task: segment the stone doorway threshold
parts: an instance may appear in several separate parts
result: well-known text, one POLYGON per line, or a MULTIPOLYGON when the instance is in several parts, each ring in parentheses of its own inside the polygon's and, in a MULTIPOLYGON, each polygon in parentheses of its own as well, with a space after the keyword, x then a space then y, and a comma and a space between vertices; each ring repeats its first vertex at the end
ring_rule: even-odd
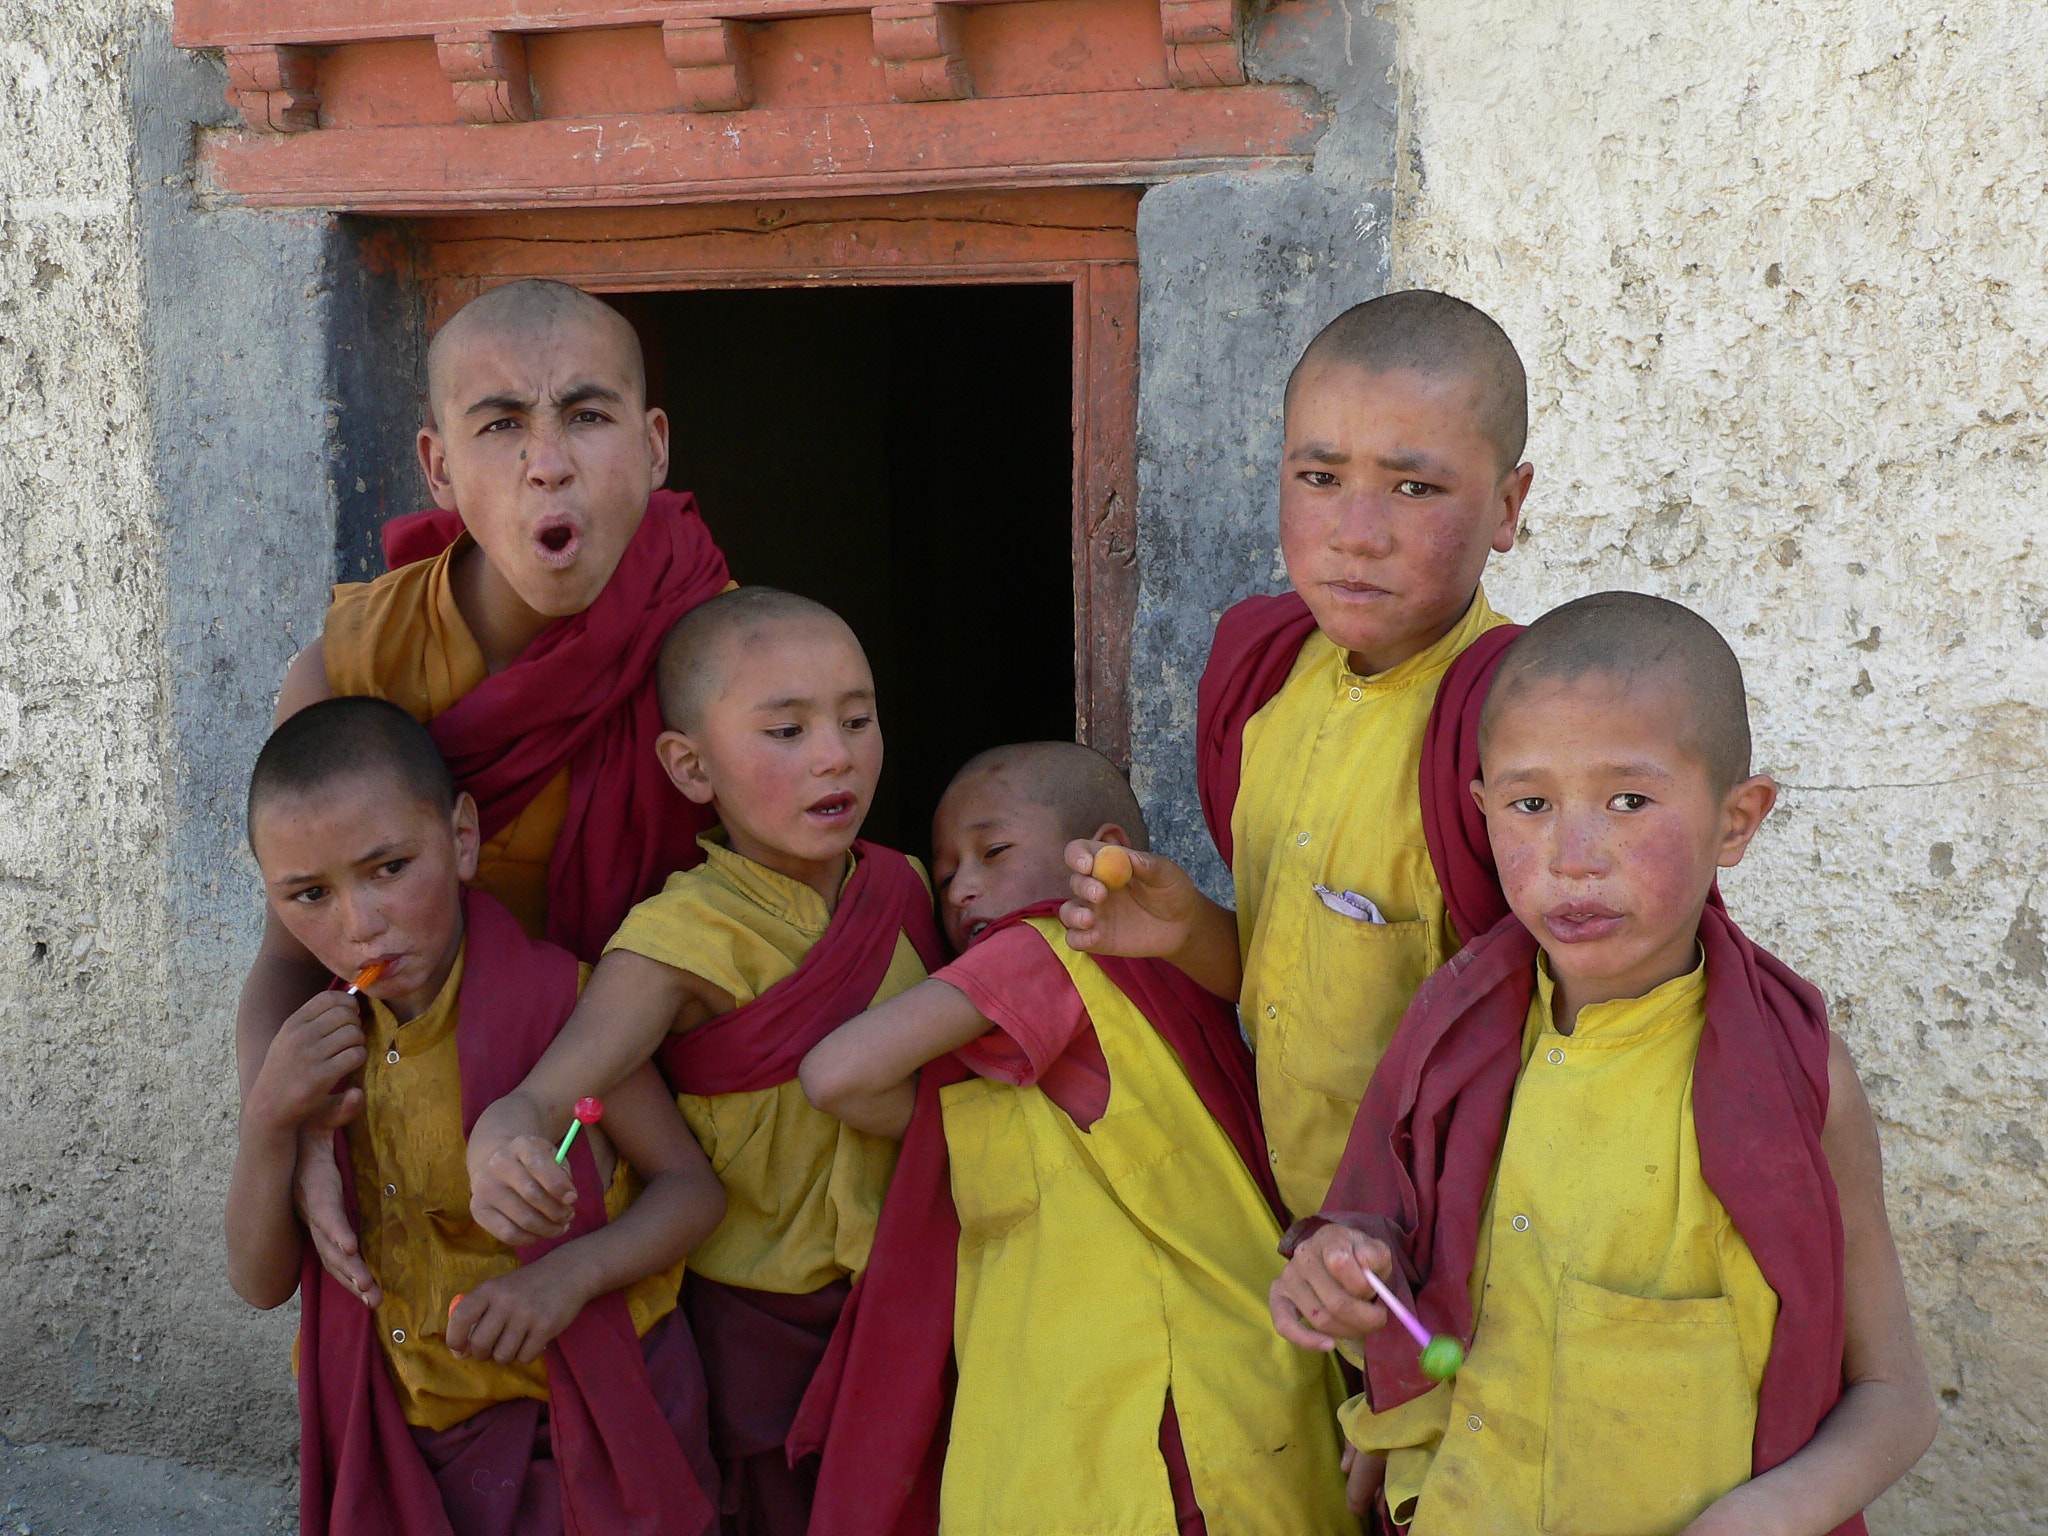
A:
POLYGON ((296 1488, 262 1478, 206 1471, 165 1459, 56 1445, 16 1445, 0 1437, 0 1536, 198 1536, 291 1536, 298 1531, 296 1488))

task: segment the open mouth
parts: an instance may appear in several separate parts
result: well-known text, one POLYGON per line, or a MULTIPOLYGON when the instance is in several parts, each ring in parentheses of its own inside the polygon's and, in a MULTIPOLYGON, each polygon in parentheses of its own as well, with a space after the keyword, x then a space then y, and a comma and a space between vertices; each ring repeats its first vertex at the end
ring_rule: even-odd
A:
POLYGON ((981 933, 992 925, 992 920, 984 919, 977 919, 969 924, 966 930, 967 936, 970 940, 979 937, 981 933))
POLYGON ((581 531, 575 520, 565 517, 550 517, 535 528, 533 536, 533 545, 536 556, 542 564, 554 568, 565 568, 574 561, 581 545, 581 531))
POLYGON ((856 797, 849 793, 842 792, 824 797, 807 808, 806 815, 830 823, 842 823, 850 818, 857 804, 856 797))

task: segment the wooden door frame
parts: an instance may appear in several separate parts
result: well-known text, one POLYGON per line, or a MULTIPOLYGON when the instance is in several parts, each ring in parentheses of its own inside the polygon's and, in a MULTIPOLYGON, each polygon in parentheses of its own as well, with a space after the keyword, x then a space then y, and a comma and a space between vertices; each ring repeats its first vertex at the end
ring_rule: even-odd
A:
POLYGON ((483 289, 523 277, 553 277, 596 292, 886 285, 1065 284, 1072 293, 1072 546, 1076 737, 1127 769, 1130 762, 1130 644, 1136 601, 1136 449, 1138 285, 1135 226, 1138 188, 1094 187, 676 206, 439 216, 413 221, 410 232, 430 330, 483 289))

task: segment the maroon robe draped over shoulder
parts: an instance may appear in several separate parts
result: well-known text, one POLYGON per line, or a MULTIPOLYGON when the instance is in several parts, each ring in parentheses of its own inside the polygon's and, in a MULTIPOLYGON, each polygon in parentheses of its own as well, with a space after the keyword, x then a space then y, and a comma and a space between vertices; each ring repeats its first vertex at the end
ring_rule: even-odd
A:
MULTIPOLYGON (((856 864, 825 931, 792 973, 744 1005, 665 1042, 657 1057, 673 1090, 703 1097, 766 1090, 794 1080, 804 1056, 828 1034, 870 1006, 893 961, 899 935, 908 935, 929 970, 945 958, 929 890, 909 859, 895 851, 862 841, 854 845, 856 864)), ((691 1317, 699 1332, 726 1481, 728 1526, 749 1530, 801 1530, 810 1479, 786 1474, 802 1457, 783 1448, 840 1316, 849 1289, 843 1280, 804 1296, 787 1296, 723 1284, 693 1274, 687 1283, 691 1317)))
MULTIPOLYGON (((941 1088, 968 1079, 968 1069, 948 1053, 920 1071, 916 1106, 882 1213, 869 1266, 858 1280, 789 1439, 790 1455, 823 1452, 810 1530, 813 1536, 934 1536, 953 1373, 951 1361, 959 1236, 940 1101, 941 1088)), ((1196 1092, 1225 1131, 1278 1219, 1285 1219, 1258 1116, 1251 1058, 1231 1008, 1164 962, 1104 957, 1100 967, 1174 1050, 1196 1092)), ((1046 902, 1012 914, 977 935, 976 943, 1029 917, 1056 914, 1060 903, 1046 902)))
MULTIPOLYGON (((663 729, 653 667, 667 632, 685 612, 725 589, 730 579, 726 563, 687 493, 656 491, 614 574, 590 609, 549 625, 506 670, 488 677, 428 725, 459 786, 477 799, 485 839, 495 836, 566 766, 570 776, 570 803, 547 871, 548 938, 593 962, 634 903, 657 892, 669 874, 699 862, 696 838, 711 825, 711 812, 676 792, 655 756, 652 742, 663 729)), ((382 531, 387 562, 392 568, 440 554, 464 531, 455 512, 432 510, 396 518, 382 531)))
MULTIPOLYGON (((1496 628, 1459 659, 1442 685, 1425 743, 1421 789, 1426 837, 1454 923, 1477 937, 1426 981, 1407 1010, 1367 1090, 1322 1211, 1289 1231, 1285 1252, 1325 1221, 1341 1222, 1388 1242, 1398 1256, 1394 1285, 1411 1296, 1425 1325, 1473 1344, 1469 1285, 1484 1207, 1518 1080, 1538 945, 1506 906, 1470 783, 1478 777, 1477 727, 1487 688, 1505 645, 1496 628), (1491 640, 1492 655, 1471 659, 1491 640)), ((1837 1191, 1820 1142, 1828 1101, 1826 1010, 1819 992, 1741 933, 1714 892, 1699 926, 1707 972, 1706 1021, 1695 1063, 1693 1101, 1702 1172, 1779 1298, 1780 1309, 1759 1395, 1752 1468, 1760 1474, 1802 1449, 1838 1398, 1845 1324, 1843 1235, 1837 1191)), ((1411 1340, 1389 1328, 1365 1342, 1371 1401, 1382 1412, 1430 1389, 1411 1340)), ((1838 1528, 1837 1536, 1863 1536, 1860 1515, 1838 1528)))
MULTIPOLYGON (((683 1444, 654 1388, 622 1291, 594 1299, 547 1348, 547 1426, 560 1487, 561 1529, 575 1536, 701 1536, 716 1516, 702 1451, 683 1444)), ((382 1355, 375 1314, 324 1270, 308 1243, 303 1274, 300 1340, 301 1523, 305 1536, 452 1536, 453 1528, 434 1474, 402 1412, 382 1355)), ((571 1013, 577 998, 578 962, 558 946, 530 941, 504 907, 479 891, 464 895, 467 950, 456 1025, 465 1135, 483 1109, 519 1083, 571 1013)), ((604 1224, 604 1193, 588 1143, 580 1139, 569 1156, 580 1199, 568 1234, 518 1250, 524 1263, 604 1224)), ((515 1405, 525 1428, 489 1437, 490 1479, 516 1488, 525 1481, 540 1404, 515 1405)), ((351 1220, 359 1220, 345 1131, 337 1133, 336 1148, 351 1220)), ((671 1328, 661 1344, 670 1355, 687 1346, 687 1334, 671 1328)))

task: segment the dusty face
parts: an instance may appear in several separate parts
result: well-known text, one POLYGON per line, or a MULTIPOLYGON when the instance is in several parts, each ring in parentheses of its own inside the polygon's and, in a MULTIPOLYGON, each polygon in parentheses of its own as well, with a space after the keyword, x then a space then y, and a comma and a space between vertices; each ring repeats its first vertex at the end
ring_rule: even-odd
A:
POLYGON ((1471 601, 1490 551, 1509 551, 1532 473, 1527 464, 1501 474, 1497 449, 1478 430, 1474 385, 1458 377, 1435 377, 1404 370, 1375 374, 1345 364, 1310 369, 1298 380, 1287 414, 1280 500, 1280 541, 1291 584, 1308 604, 1321 631, 1350 654, 1352 669, 1366 675, 1382 672, 1429 647, 1456 624, 1471 601))
POLYGON ((392 775, 366 774, 331 782, 312 795, 274 797, 259 807, 251 836, 272 909, 288 931, 337 977, 352 978, 374 962, 386 962, 385 972, 365 989, 408 1019, 430 1006, 451 970, 462 939, 461 886, 475 874, 479 841, 475 805, 465 793, 449 816, 416 797, 392 775))
POLYGON ((1000 768, 956 782, 945 794, 934 817, 932 871, 946 937, 957 953, 994 920, 1036 903, 1066 897, 1070 877, 1063 856, 1071 836, 1053 809, 1034 802, 1000 768))
POLYGON ((1692 968, 1699 916, 1718 869, 1736 866, 1775 798, 1775 783, 1759 775, 1719 793, 1701 759, 1685 747, 1687 699, 1683 687, 1657 677, 1628 680, 1594 674, 1570 682, 1532 681, 1494 718, 1482 759, 1483 781, 1474 784, 1509 905, 1541 944, 1571 1013, 1591 1002, 1639 996, 1692 968))
POLYGON ((823 619, 772 622, 725 637, 714 656, 721 686, 692 730, 664 732, 656 746, 673 781, 692 800, 714 804, 736 853, 824 890, 844 872, 844 859, 867 813, 880 772, 883 750, 870 668, 855 637, 842 622, 823 619))
POLYGON ((420 433, 421 460, 439 506, 456 510, 484 553, 490 573, 536 614, 553 619, 585 611, 604 589, 645 514, 649 494, 667 476, 667 422, 664 412, 646 409, 623 325, 572 314, 532 328, 496 329, 484 325, 452 342, 437 363, 433 426, 420 433))

